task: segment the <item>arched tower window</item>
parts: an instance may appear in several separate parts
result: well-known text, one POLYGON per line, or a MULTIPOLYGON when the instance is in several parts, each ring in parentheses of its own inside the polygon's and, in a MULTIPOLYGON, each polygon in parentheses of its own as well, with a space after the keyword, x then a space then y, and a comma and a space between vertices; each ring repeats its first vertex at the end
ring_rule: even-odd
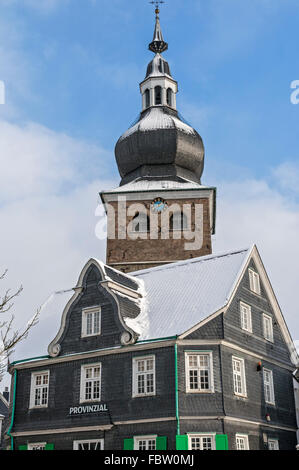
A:
POLYGON ((155 105, 161 105, 162 103, 162 90, 161 86, 156 86, 155 89, 155 105))
POLYGON ((145 92, 145 106, 147 109, 150 105, 150 93, 149 89, 146 89, 145 92))
POLYGON ((172 106, 172 92, 171 88, 168 88, 167 91, 167 102, 168 106, 172 106))
POLYGON ((144 232, 149 232, 150 228, 150 218, 144 213, 140 213, 138 212, 134 217, 132 223, 132 228, 133 232, 139 233, 144 232))
POLYGON ((184 230, 188 229, 188 220, 186 214, 185 214, 181 212, 175 212, 170 218, 170 230, 184 230))

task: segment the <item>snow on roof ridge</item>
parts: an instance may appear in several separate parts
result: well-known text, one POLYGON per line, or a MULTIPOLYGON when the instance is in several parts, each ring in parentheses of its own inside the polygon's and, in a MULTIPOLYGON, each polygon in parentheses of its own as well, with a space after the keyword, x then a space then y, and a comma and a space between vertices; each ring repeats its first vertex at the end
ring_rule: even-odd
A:
POLYGON ((191 258, 186 260, 182 260, 172 263, 165 264, 163 265, 145 269, 138 271, 132 272, 134 278, 141 274, 145 274, 149 272, 170 269, 175 268, 182 265, 188 265, 194 263, 207 261, 224 257, 238 254, 247 252, 251 252, 253 245, 252 247, 243 249, 235 250, 228 252, 223 252, 216 254, 207 255, 195 258, 191 258))

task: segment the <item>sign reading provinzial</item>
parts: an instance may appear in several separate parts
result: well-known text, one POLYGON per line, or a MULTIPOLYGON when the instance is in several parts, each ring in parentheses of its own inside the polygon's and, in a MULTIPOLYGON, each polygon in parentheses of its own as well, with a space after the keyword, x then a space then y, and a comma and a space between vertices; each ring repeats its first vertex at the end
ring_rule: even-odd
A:
POLYGON ((107 404, 100 404, 96 405, 89 405, 85 406, 71 407, 69 410, 69 415, 82 414, 91 413, 102 412, 106 412, 108 411, 107 404))

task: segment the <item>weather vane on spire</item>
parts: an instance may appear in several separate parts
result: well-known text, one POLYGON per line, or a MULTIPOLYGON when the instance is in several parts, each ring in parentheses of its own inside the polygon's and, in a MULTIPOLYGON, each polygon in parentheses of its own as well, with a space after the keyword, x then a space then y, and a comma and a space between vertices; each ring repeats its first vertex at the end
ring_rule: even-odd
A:
POLYGON ((156 9, 156 14, 160 13, 159 12, 159 5, 163 4, 166 2, 162 0, 153 0, 149 2, 150 4, 155 5, 156 9))

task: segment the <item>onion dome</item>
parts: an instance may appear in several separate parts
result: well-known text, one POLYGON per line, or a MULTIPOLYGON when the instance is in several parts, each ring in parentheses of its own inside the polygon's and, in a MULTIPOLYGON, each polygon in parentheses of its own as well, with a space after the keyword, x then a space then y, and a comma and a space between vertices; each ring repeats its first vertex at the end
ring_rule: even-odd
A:
POLYGON ((200 182, 204 164, 204 147, 201 137, 194 129, 179 118, 177 111, 167 107, 153 106, 142 113, 137 123, 122 135, 116 144, 115 153, 119 171, 122 178, 122 185, 141 177, 146 178, 175 179, 179 177, 191 181, 200 182))
POLYGON ((142 98, 142 110, 138 119, 119 139, 115 148, 115 154, 119 172, 122 178, 121 185, 140 178, 149 179, 167 179, 176 181, 183 180, 193 181, 200 184, 200 180, 204 166, 204 147, 202 139, 195 129, 181 119, 176 109, 176 94, 178 90, 177 82, 172 77, 168 62, 160 55, 169 47, 163 38, 159 17, 159 9, 156 8, 156 22, 153 41, 149 44, 149 49, 154 52, 155 56, 148 66, 145 79, 141 82, 140 87, 142 98))

